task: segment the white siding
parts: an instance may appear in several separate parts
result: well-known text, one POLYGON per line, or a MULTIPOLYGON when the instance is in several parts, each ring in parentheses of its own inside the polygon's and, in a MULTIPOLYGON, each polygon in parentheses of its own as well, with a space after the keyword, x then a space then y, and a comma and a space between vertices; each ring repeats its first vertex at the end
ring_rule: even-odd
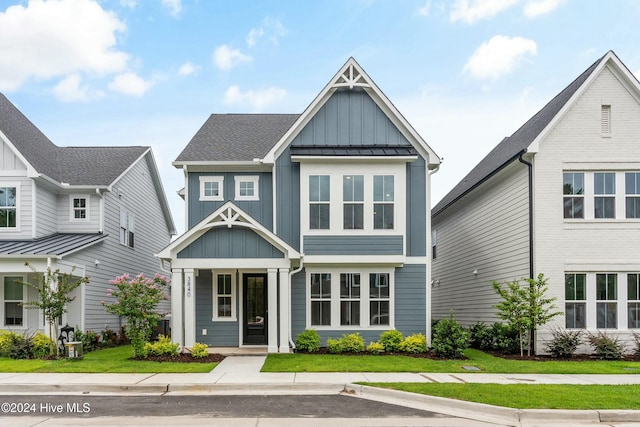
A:
POLYGON ((57 218, 58 212, 57 199, 57 195, 49 190, 37 184, 35 185, 36 191, 36 233, 35 237, 43 237, 57 232, 57 218))
POLYGON ((12 148, 7 144, 0 137, 0 170, 23 171, 26 176, 26 166, 15 154, 12 148))
POLYGON ((58 228, 61 233, 94 233, 100 231, 100 197, 93 191, 68 194, 59 194, 57 198, 57 216, 58 228), (71 219, 71 196, 82 197, 86 197, 88 201, 88 221, 77 221, 71 219))
POLYGON ((436 258, 432 262, 432 311, 434 320, 447 317, 452 309, 457 320, 466 325, 471 325, 478 321, 492 323, 496 321, 494 305, 499 301, 490 283, 494 280, 501 282, 514 280, 529 276, 528 211, 528 175, 526 166, 516 160, 511 164, 433 219, 432 228, 437 234, 436 258))

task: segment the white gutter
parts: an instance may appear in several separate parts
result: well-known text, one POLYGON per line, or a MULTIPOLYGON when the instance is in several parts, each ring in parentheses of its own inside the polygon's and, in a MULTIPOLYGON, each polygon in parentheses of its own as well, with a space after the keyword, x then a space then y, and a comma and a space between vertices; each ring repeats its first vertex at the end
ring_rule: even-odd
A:
POLYGON ((295 350, 296 346, 294 341, 292 337, 292 324, 291 305, 292 283, 292 275, 296 274, 302 270, 304 265, 304 254, 300 254, 300 264, 298 268, 294 270, 289 273, 289 287, 290 287, 288 295, 288 299, 289 321, 289 341, 291 348, 295 350))

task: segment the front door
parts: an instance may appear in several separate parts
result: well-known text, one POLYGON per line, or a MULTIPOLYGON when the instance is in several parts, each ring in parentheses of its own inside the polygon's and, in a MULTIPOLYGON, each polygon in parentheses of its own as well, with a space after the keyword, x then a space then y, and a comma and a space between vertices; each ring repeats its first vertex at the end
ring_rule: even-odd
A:
POLYGON ((243 274, 243 289, 244 301, 243 320, 244 328, 243 344, 248 345, 267 345, 267 274, 243 274))

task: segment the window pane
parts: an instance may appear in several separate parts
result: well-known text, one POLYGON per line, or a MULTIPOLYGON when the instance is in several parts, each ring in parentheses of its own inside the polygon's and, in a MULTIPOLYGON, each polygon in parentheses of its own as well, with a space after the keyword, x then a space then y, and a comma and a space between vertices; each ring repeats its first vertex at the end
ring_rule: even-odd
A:
POLYGON ((363 229, 363 204, 343 204, 343 229, 363 229))
POLYGON ((349 325, 356 326, 360 324, 360 301, 341 301, 341 325, 349 325))
POLYGON ((17 302, 5 302, 5 325, 23 325, 23 307, 17 302))
POLYGON ((218 297, 218 317, 231 317, 232 313, 232 301, 231 297, 225 296, 223 297, 218 297))
POLYGON ((615 218, 615 197, 594 197, 594 218, 615 218))
POLYGON ((628 274, 628 282, 627 286, 628 290, 627 296, 628 300, 632 301, 636 300, 640 300, 640 274, 628 274))
POLYGON ((74 198, 73 200, 73 204, 74 208, 85 208, 86 206, 86 199, 82 198, 74 198))
POLYGON ((565 306, 566 328, 574 328, 576 329, 585 328, 586 324, 585 315, 586 307, 586 303, 567 303, 565 306))
POLYGON ((613 329, 617 327, 617 303, 606 302, 608 303, 597 303, 597 328, 602 329, 613 329))
POLYGON ((364 175, 348 175, 343 177, 343 201, 364 201, 364 175))
POLYGON ((381 204, 379 203, 374 205, 374 229, 393 229, 394 225, 394 204, 381 204))
POLYGON ((312 201, 316 201, 320 200, 320 191, 319 176, 310 176, 309 179, 309 200, 312 201))
POLYGON ((371 301, 370 304, 370 325, 389 325, 389 301, 371 301))
POLYGON ((22 281, 22 277, 12 277, 8 276, 4 278, 4 300, 23 300, 23 286, 20 282, 22 281))
POLYGON ((389 273, 371 273, 370 276, 370 298, 376 298, 374 299, 383 298, 389 298, 389 273))
POLYGON ((625 194, 630 195, 640 194, 640 173, 625 173, 625 194))
POLYGON ((617 274, 596 274, 596 280, 597 300, 617 300, 617 274))
POLYGON ((563 173, 563 194, 568 195, 579 195, 584 194, 584 173, 563 173))
POLYGON ((626 197, 626 218, 640 218, 640 197, 626 197))
POLYGON ((581 197, 564 197, 564 218, 584 218, 584 199, 581 197))
POLYGON ((309 209, 310 215, 310 229, 329 229, 330 223, 330 215, 329 204, 311 204, 309 209))
POLYGON ((374 176, 374 201, 394 201, 394 176, 390 175, 383 176, 374 176))
POLYGON ((640 303, 636 302, 637 303, 628 303, 628 328, 633 329, 640 329, 640 303))
POLYGON ((600 195, 608 194, 607 195, 615 194, 615 173, 594 173, 594 193, 600 195))
POLYGON ((331 310, 330 302, 326 301, 311 301, 311 324, 315 326, 327 326, 331 324, 331 310))

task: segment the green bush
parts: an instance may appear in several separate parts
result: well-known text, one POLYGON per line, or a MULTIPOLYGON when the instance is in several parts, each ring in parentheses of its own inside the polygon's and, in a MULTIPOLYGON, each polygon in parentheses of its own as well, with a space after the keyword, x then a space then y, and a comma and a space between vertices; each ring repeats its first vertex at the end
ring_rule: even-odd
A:
POLYGON ((421 333, 417 333, 406 337, 403 342, 401 347, 403 352, 413 354, 424 353, 428 351, 427 341, 425 335, 421 333))
POLYGON ((197 342, 192 346, 191 351, 191 356, 194 358, 200 358, 207 357, 209 353, 208 352, 208 345, 201 343, 197 343, 197 342))
POLYGON ((97 332, 89 330, 85 332, 76 327, 76 331, 74 333, 74 341, 78 341, 82 343, 83 347, 83 352, 85 353, 93 351, 100 347, 100 336, 97 332))
POLYGON ((468 345, 469 339, 469 333, 457 322, 452 311, 450 317, 442 319, 437 323, 433 331, 432 342, 432 349, 437 356, 443 358, 461 358, 468 345))
POLYGON ((6 331, 0 331, 0 356, 9 357, 16 359, 26 359, 41 358, 49 355, 50 349, 50 340, 46 335, 41 332, 35 332, 25 331, 22 335, 16 332, 6 331))
POLYGON ((338 354, 338 353, 342 353, 344 350, 342 344, 342 340, 340 339, 336 339, 328 338, 327 341, 327 349, 329 353, 338 354))
POLYGON ((166 355, 171 356, 176 356, 178 353, 179 344, 175 343, 172 343, 170 338, 160 334, 157 341, 152 343, 148 342, 144 344, 144 354, 148 356, 162 356, 166 355))
POLYGON ((341 339, 344 352, 357 353, 364 352, 365 348, 364 341, 362 337, 359 333, 353 333, 351 334, 347 334, 343 335, 341 339))
POLYGON ((587 340, 593 348, 597 357, 604 360, 619 360, 623 358, 625 348, 623 344, 619 342, 618 337, 611 337, 602 332, 598 332, 597 334, 589 334, 587 340))
POLYGON ((640 357, 640 334, 634 332, 633 334, 635 342, 635 349, 634 354, 636 357, 640 357))
POLYGON ((317 331, 313 329, 307 329, 298 335, 295 342, 297 351, 315 352, 320 349, 320 337, 317 331))
POLYGON ((494 339, 491 328, 483 322, 477 322, 469 328, 470 336, 470 347, 483 350, 492 349, 494 345, 494 339))
POLYGON ((378 342, 372 342, 366 347, 366 351, 370 353, 378 355, 384 352, 384 346, 382 343, 378 342))
POLYGON ((402 345, 404 341, 404 335, 399 331, 394 329, 383 332, 380 336, 380 340, 379 341, 384 347, 385 352, 393 353, 402 351, 402 345))
POLYGON ((516 327, 500 323, 494 323, 491 329, 491 333, 493 345, 492 349, 507 354, 515 354, 520 352, 520 341, 519 332, 516 327))
POLYGON ((100 343, 102 347, 114 347, 119 345, 119 340, 118 333, 111 329, 106 329, 101 332, 101 339, 100 343))
POLYGON ((583 332, 580 330, 568 330, 557 327, 551 330, 553 338, 545 344, 546 351, 556 358, 570 358, 573 356, 581 342, 583 332))
POLYGON ((23 339, 22 335, 12 331, 4 331, 3 329, 0 333, 0 356, 5 357, 9 357, 15 348, 23 339))
POLYGON ((32 353, 34 358, 40 358, 50 355, 50 350, 51 340, 48 336, 41 332, 37 332, 32 339, 32 353))

